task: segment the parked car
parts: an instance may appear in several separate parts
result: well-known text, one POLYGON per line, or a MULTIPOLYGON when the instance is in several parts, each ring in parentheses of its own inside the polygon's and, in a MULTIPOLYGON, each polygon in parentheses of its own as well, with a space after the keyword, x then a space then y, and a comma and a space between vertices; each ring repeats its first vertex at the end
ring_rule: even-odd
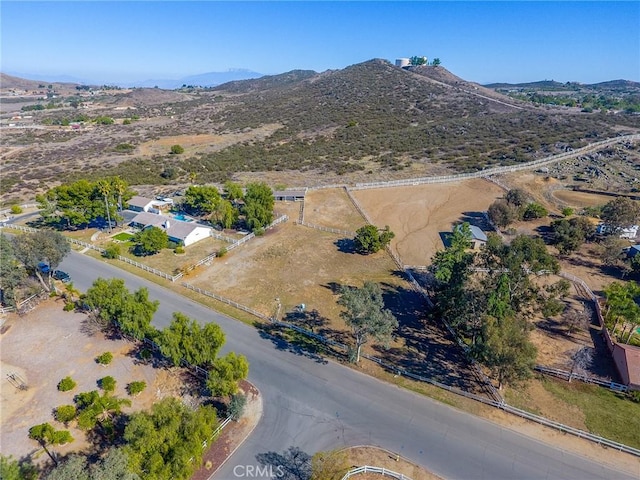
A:
POLYGON ((56 269, 53 273, 53 277, 54 279, 62 281, 64 283, 69 283, 71 280, 70 275, 63 271, 57 270, 56 269))
POLYGON ((50 266, 45 262, 39 262, 37 267, 39 270, 41 272, 46 274, 50 272, 50 266))

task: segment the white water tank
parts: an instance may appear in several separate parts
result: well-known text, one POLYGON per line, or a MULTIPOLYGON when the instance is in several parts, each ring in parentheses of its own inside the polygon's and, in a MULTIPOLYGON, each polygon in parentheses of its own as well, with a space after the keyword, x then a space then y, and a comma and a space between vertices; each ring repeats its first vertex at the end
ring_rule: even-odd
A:
POLYGON ((410 66, 410 59, 408 58, 398 58, 397 60, 396 58, 395 65, 398 67, 405 67, 410 66))

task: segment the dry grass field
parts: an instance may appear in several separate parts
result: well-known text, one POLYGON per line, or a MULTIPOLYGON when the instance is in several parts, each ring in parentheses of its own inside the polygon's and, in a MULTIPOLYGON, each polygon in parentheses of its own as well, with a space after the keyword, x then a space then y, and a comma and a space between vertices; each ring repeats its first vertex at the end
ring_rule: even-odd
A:
POLYGON ((388 224, 396 236, 390 244, 405 265, 428 265, 436 251, 444 248, 441 234, 451 232, 453 224, 462 221, 476 222, 481 212, 485 211, 492 202, 503 195, 503 190, 496 185, 480 179, 461 182, 354 191, 352 193, 362 206, 375 224, 382 227, 388 224))
MULTIPOLYGON (((403 273, 398 271, 392 260, 384 250, 366 257, 353 252, 351 239, 295 224, 289 221, 216 260, 210 267, 199 269, 185 277, 185 281, 243 304, 270 316, 275 315, 281 305, 280 316, 341 342, 352 343, 348 330, 340 316, 341 308, 338 304, 337 288, 341 285, 361 286, 366 280, 381 284, 385 304, 397 317, 400 327, 388 349, 371 343, 365 345, 364 352, 378 355, 399 366, 450 385, 481 393, 482 388, 457 347, 441 326, 428 320, 426 316, 426 306, 421 296, 411 288, 403 273), (296 305, 305 304, 307 315, 299 316, 295 314, 296 305)), ((338 208, 325 210, 323 222, 329 225, 348 225, 342 217, 344 212, 353 215, 349 209, 338 208)), ((278 203, 275 209, 280 213, 287 213, 290 217, 298 211, 299 203, 278 203)))
POLYGON ((356 209, 346 193, 343 189, 320 189, 308 191, 305 198, 304 213, 304 218, 306 222, 332 228, 350 231, 355 231, 366 223, 362 216, 356 209))

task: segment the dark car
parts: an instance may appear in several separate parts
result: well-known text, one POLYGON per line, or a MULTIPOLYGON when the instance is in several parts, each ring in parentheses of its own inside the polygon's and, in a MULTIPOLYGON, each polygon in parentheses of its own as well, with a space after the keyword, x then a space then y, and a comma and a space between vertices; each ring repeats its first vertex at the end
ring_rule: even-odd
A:
POLYGON ((69 283, 71 280, 70 275, 65 272, 59 270, 55 270, 53 274, 53 278, 61 281, 64 283, 69 283))
POLYGON ((50 269, 49 265, 45 262, 39 262, 38 265, 38 269, 43 273, 49 273, 50 269))

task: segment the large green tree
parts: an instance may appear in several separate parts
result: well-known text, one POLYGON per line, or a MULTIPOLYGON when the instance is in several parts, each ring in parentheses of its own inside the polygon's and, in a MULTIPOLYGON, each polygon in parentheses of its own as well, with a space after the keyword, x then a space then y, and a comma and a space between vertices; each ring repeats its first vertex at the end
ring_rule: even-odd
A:
POLYGON ((216 410, 211 406, 202 406, 193 411, 175 398, 166 398, 153 405, 150 411, 143 411, 132 414, 124 432, 125 452, 128 456, 130 470, 146 480, 188 480, 201 464, 204 450, 203 445, 210 440, 217 423, 216 410))
POLYGON ((219 225, 223 228, 231 228, 238 219, 238 211, 234 207, 230 201, 223 199, 217 205, 214 211, 212 212, 211 217, 212 222, 219 225))
POLYGON ((389 341, 393 332, 398 326, 398 321, 390 310, 384 308, 384 303, 381 290, 378 284, 371 282, 365 282, 362 288, 342 286, 340 290, 340 297, 337 303, 345 308, 341 315, 347 325, 351 330, 356 344, 355 361, 359 362, 362 345, 368 342, 370 338, 385 343, 389 341))
POLYGON ((632 281, 624 283, 618 282, 613 282, 604 289, 606 300, 605 313, 604 317, 608 327, 619 337, 621 341, 625 341, 626 334, 626 343, 629 343, 635 331, 640 325, 640 306, 638 302, 640 299, 640 285, 632 281), (622 326, 620 333, 617 333, 619 324, 622 326))
POLYGON ((7 456, 0 454, 0 478, 4 480, 36 480, 38 477, 38 469, 28 461, 18 461, 11 456, 7 456))
POLYGON ((110 448, 104 456, 95 463, 90 464, 85 456, 78 454, 71 455, 62 463, 51 471, 45 479, 49 480, 140 480, 141 477, 128 471, 128 457, 122 448, 110 448))
POLYGON ((595 229, 587 217, 574 217, 568 220, 564 219, 555 220, 551 223, 552 237, 552 241, 557 247, 561 254, 567 254, 575 251, 589 238, 595 233, 595 229))
POLYGON ((250 229, 255 230, 264 228, 270 224, 274 218, 273 210, 275 201, 271 188, 265 182, 249 183, 246 187, 246 192, 244 196, 244 206, 243 211, 245 218, 245 222, 250 229))
POLYGON ((170 360, 173 365, 180 366, 183 360, 191 365, 200 367, 208 370, 207 387, 213 396, 228 396, 237 392, 239 380, 247 378, 249 365, 245 357, 232 352, 223 357, 217 356, 225 341, 225 335, 221 328, 215 323, 208 323, 203 326, 181 313, 176 312, 170 325, 158 334, 156 340, 163 355, 170 360))
POLYGON ((368 224, 358 229, 354 238, 354 242, 356 251, 362 254, 370 254, 378 252, 382 248, 386 247, 395 236, 388 226, 381 230, 376 227, 376 226, 368 224))
POLYGON ((609 227, 608 232, 614 234, 625 228, 638 224, 640 217, 640 203, 627 197, 619 196, 607 203, 602 209, 601 218, 604 223, 609 227))
POLYGON ((37 278, 48 292, 51 287, 51 276, 53 271, 57 268, 64 258, 70 251, 70 247, 65 237, 58 232, 41 230, 12 238, 14 256, 26 269, 29 274, 37 278), (38 265, 45 262, 50 268, 43 278, 42 270, 38 265))
POLYGON ((535 365, 536 349, 529 339, 527 322, 507 315, 500 319, 487 317, 483 323, 482 340, 477 343, 473 351, 475 357, 492 371, 500 389, 506 383, 514 383, 529 378, 535 365))
POLYGON ((194 320, 179 312, 175 312, 169 326, 160 331, 157 340, 163 355, 171 361, 173 365, 179 366, 183 359, 191 365, 207 368, 212 365, 216 358, 220 349, 225 344, 225 335, 221 328, 215 323, 208 323, 202 326, 194 320))
POLYGON ((24 267, 17 258, 14 251, 13 243, 9 238, 0 233, 0 302, 4 305, 13 307, 16 306, 17 300, 18 289, 24 283, 27 278, 27 273, 24 267))
POLYGON ((168 247, 169 238, 167 232, 159 227, 151 226, 135 234, 133 240, 134 244, 133 251, 136 255, 146 256, 147 255, 153 255, 168 247))
POLYGON ((113 323, 118 325, 122 332, 139 339, 153 334, 155 330, 151 325, 151 320, 159 305, 159 301, 150 301, 148 297, 148 290, 143 287, 131 294, 127 289, 123 279, 109 279, 97 278, 83 297, 84 304, 95 311, 104 324, 113 323))
POLYGON ((212 367, 208 372, 208 376, 206 384, 212 396, 221 397, 237 394, 239 381, 247 378, 249 370, 249 364, 247 360, 243 355, 239 355, 234 352, 229 352, 226 356, 217 358, 213 363, 212 367))
POLYGON ((48 190, 45 194, 37 195, 35 200, 39 203, 41 217, 47 223, 68 228, 86 227, 93 221, 100 219, 121 221, 118 209, 121 209, 124 202, 133 196, 133 192, 128 187, 127 183, 118 177, 110 177, 94 182, 83 179, 67 184, 63 184, 48 190))
POLYGON ((226 181, 224 184, 224 194, 227 200, 235 204, 239 201, 243 199, 244 195, 241 185, 231 181, 226 181))
POLYGON ((455 330, 470 346, 471 355, 493 372, 500 385, 526 378, 535 360, 535 350, 529 342, 529 327, 527 321, 534 313, 541 312, 547 315, 556 315, 564 305, 556 299, 568 291, 568 283, 563 280, 542 287, 537 280, 539 272, 557 273, 559 267, 557 262, 547 251, 542 239, 523 236, 516 237, 509 245, 503 243, 499 237, 491 234, 484 249, 476 254, 465 249, 465 238, 452 239, 452 246, 434 257, 432 269, 437 280, 434 287, 435 293, 436 315, 446 318, 455 330))
POLYGON ((184 196, 183 207, 190 213, 196 215, 209 215, 215 211, 217 206, 221 199, 220 191, 215 186, 207 185, 195 185, 187 188, 184 196))

